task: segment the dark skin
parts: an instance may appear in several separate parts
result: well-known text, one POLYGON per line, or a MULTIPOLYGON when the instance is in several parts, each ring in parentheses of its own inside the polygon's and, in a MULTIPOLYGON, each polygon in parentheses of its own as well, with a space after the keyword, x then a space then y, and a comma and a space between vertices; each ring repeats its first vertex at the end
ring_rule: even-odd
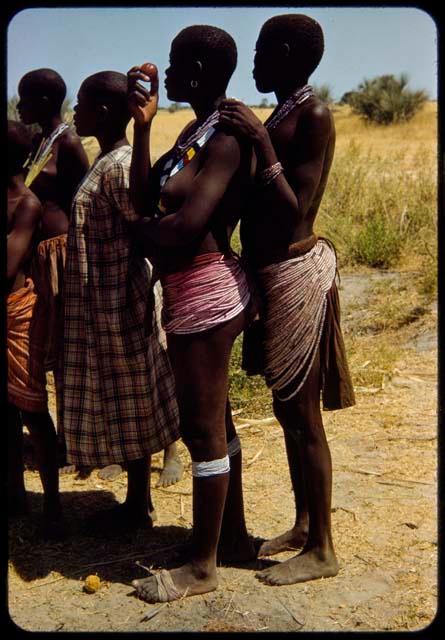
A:
MULTIPOLYGON (((89 161, 80 139, 73 131, 67 129, 53 144, 51 158, 29 187, 38 196, 43 206, 43 213, 40 225, 40 240, 67 233, 72 199, 76 189, 89 168, 89 161)), ((33 141, 33 155, 39 146, 42 139, 48 137, 62 121, 60 109, 51 103, 48 97, 34 94, 24 87, 20 87, 20 99, 17 107, 22 121, 26 124, 38 123, 41 129, 40 133, 36 135, 33 141)))
MULTIPOLYGON (((162 273, 177 271, 195 256, 213 251, 228 252, 230 245, 230 238, 239 219, 243 202, 243 186, 250 179, 251 145, 241 145, 236 137, 221 129, 214 135, 185 168, 167 181, 162 190, 163 203, 167 210, 166 215, 158 219, 147 217, 134 225, 134 233, 142 242, 145 252, 162 273)), ((235 339, 245 326, 246 315, 244 311, 233 319, 206 331, 184 335, 167 334, 168 351, 175 378, 182 437, 195 462, 221 459, 227 455, 227 442, 235 435, 228 402, 228 372, 231 349, 235 339)), ((184 597, 209 592, 217 587, 216 554, 239 560, 251 558, 255 552, 245 526, 242 499, 241 474, 241 453, 231 458, 231 473, 193 479, 193 539, 189 562, 169 572, 178 592, 184 597), (218 551, 220 532, 222 545, 218 551), (222 532, 223 514, 225 526, 222 532)), ((151 168, 150 155, 150 127, 157 110, 158 86, 157 68, 147 64, 142 67, 133 67, 128 74, 129 84, 129 104, 135 121, 131 178, 131 190, 135 208, 141 215, 151 216, 159 197, 159 177, 168 153, 151 168), (138 81, 151 81, 151 93, 143 88, 138 81)), ((218 72, 214 69, 206 73, 206 62, 195 59, 173 44, 166 76, 167 94, 170 100, 190 102, 197 119, 186 127, 186 132, 190 133, 203 123, 225 97, 221 87, 215 88, 210 78, 218 72), (198 82, 196 89, 190 86, 192 79, 198 82)), ((151 602, 157 599, 156 580, 151 577, 133 582, 139 597, 151 602)))
MULTIPOLYGON (((63 521, 59 492, 58 473, 57 439, 54 425, 48 411, 34 412, 20 410, 8 401, 8 499, 10 515, 21 515, 27 512, 26 492, 24 482, 23 449, 23 424, 27 425, 36 452, 37 464, 44 492, 43 525, 43 536, 47 538, 62 538, 66 533, 63 521)), ((42 206, 34 194, 25 186, 23 173, 8 176, 7 234, 7 279, 8 293, 12 293, 24 286, 29 266, 29 261, 33 245, 33 241, 42 217, 42 206)))
MULTIPOLYGON (((89 168, 89 161, 80 139, 71 129, 66 129, 55 141, 52 146, 52 155, 44 167, 31 184, 30 188, 37 196, 42 204, 43 209, 37 232, 35 236, 35 244, 41 241, 67 233, 72 199, 77 188, 89 168)), ((52 103, 51 99, 27 88, 26 82, 21 82, 19 86, 19 102, 17 107, 21 120, 28 125, 36 123, 40 126, 41 130, 33 139, 32 158, 34 156, 43 138, 47 138, 62 122, 60 107, 52 103)), ((58 365, 54 369, 54 374, 56 389, 56 396, 60 394, 62 383, 62 377, 58 365)), ((71 473, 76 469, 72 466, 66 466, 61 469, 61 473, 71 473)), ((64 441, 59 443, 61 449, 60 454, 63 460, 65 456, 64 441)))
MULTIPOLYGON (((328 107, 313 96, 291 112, 269 133, 252 111, 241 102, 230 100, 221 104, 221 121, 254 144, 258 173, 280 160, 285 172, 264 188, 258 187, 254 192, 241 224, 241 237, 244 253, 253 265, 260 259, 262 266, 274 261, 271 257, 279 250, 286 250, 290 244, 306 238, 313 233, 313 226, 325 188, 334 153, 335 133, 333 119, 328 107)), ((332 540, 330 519, 332 480, 331 458, 323 427, 320 409, 320 357, 316 357, 312 369, 299 393, 287 402, 274 397, 273 403, 275 415, 283 428, 290 473, 296 504, 296 518, 294 526, 283 534, 264 543, 259 551, 259 556, 269 556, 285 550, 302 548, 301 552, 293 558, 257 573, 260 580, 271 585, 289 584, 336 575, 338 567, 332 540)), ((279 106, 296 90, 306 84, 308 79, 300 69, 299 61, 292 58, 291 45, 276 38, 273 42, 265 41, 260 32, 256 48, 254 71, 257 89, 262 92, 274 91, 279 106)))

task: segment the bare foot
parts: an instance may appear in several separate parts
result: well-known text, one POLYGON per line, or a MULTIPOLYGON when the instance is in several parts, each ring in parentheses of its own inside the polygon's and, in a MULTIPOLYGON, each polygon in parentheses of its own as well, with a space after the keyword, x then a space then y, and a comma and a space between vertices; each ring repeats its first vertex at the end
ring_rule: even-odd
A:
POLYGON ((216 573, 210 575, 198 570, 190 563, 176 569, 170 571, 162 570, 158 573, 146 578, 132 581, 132 585, 136 590, 138 597, 143 600, 150 603, 173 601, 185 597, 211 592, 217 588, 217 580, 216 573))
POLYGON ((303 548, 307 538, 308 532, 307 527, 295 527, 285 533, 270 540, 265 541, 261 546, 258 552, 258 558, 274 555, 283 551, 291 551, 303 548))
POLYGON ((292 584, 322 578, 336 576, 340 567, 332 549, 328 553, 313 549, 313 550, 304 552, 286 561, 273 566, 257 573, 256 574, 260 581, 270 585, 277 585, 292 584))
POLYGON ((75 465, 71 465, 67 464, 59 468, 59 474, 62 475, 74 474, 76 471, 76 467, 75 465))
POLYGON ((175 456, 165 460, 163 469, 157 482, 156 487, 167 487, 176 483, 181 480, 183 473, 183 465, 181 460, 176 456, 175 456))
POLYGON ((120 464, 112 464, 106 466, 99 470, 97 475, 99 479, 113 481, 121 474, 123 470, 120 464))

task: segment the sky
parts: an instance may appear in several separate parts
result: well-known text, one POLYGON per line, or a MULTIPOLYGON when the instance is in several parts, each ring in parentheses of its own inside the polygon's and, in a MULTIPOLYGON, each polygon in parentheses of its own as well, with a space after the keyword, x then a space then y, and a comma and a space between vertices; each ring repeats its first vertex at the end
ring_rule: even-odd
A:
POLYGON ((261 26, 270 17, 285 13, 305 13, 318 21, 323 28, 325 39, 325 54, 309 82, 317 86, 328 85, 334 99, 339 100, 345 92, 355 89, 363 80, 386 74, 408 74, 410 90, 424 89, 432 100, 437 99, 438 62, 436 25, 432 17, 420 9, 412 7, 297 7, 264 5, 259 7, 165 7, 27 8, 13 17, 7 28, 7 98, 17 95, 17 86, 21 77, 30 70, 45 67, 57 70, 67 83, 67 94, 74 104, 81 82, 91 74, 105 70, 126 72, 134 65, 149 61, 156 64, 160 72, 160 107, 168 107, 169 103, 163 86, 164 72, 168 65, 170 43, 182 28, 195 24, 206 24, 222 28, 232 35, 238 47, 238 64, 226 94, 252 105, 259 104, 265 98, 272 103, 276 100, 273 94, 261 94, 256 90, 252 75, 255 44, 261 26))

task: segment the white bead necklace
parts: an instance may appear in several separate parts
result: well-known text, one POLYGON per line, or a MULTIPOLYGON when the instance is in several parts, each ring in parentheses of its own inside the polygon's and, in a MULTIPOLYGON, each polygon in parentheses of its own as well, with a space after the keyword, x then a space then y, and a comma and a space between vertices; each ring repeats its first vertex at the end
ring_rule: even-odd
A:
POLYGON ((301 104, 309 98, 315 95, 312 86, 307 84, 296 91, 279 107, 275 114, 269 117, 264 124, 264 125, 269 131, 275 128, 296 106, 301 104))

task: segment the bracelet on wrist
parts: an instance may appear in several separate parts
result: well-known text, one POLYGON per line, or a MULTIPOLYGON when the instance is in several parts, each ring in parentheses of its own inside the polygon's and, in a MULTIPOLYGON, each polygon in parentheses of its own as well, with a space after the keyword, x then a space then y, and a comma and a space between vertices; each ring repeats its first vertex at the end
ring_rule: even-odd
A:
POLYGON ((258 176, 258 180, 261 186, 266 186, 278 177, 284 171, 282 166, 280 162, 276 162, 270 166, 260 172, 258 176))

